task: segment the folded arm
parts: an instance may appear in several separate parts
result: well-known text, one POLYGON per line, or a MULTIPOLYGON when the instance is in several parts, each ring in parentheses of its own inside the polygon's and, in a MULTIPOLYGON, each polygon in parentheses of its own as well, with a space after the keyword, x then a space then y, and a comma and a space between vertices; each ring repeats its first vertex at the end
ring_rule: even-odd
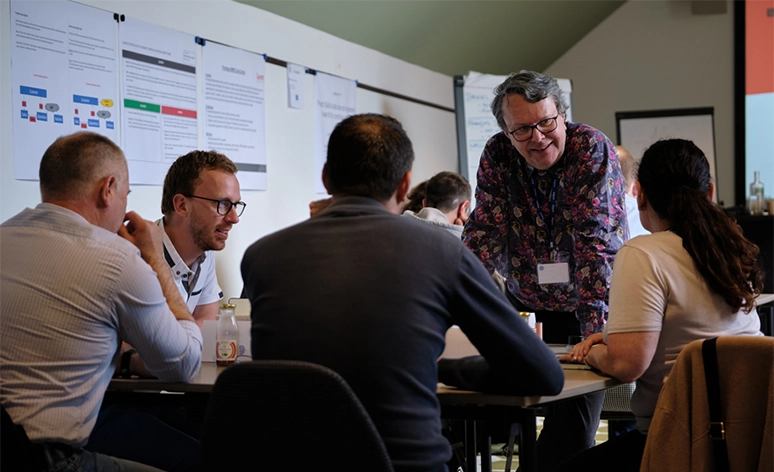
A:
POLYGON ((552 351, 542 342, 521 318, 470 251, 464 251, 461 258, 458 283, 455 289, 457 295, 453 302, 452 321, 459 325, 482 355, 458 359, 440 359, 439 364, 439 380, 445 384, 471 390, 518 395, 554 395, 560 392, 564 383, 564 374, 552 351))

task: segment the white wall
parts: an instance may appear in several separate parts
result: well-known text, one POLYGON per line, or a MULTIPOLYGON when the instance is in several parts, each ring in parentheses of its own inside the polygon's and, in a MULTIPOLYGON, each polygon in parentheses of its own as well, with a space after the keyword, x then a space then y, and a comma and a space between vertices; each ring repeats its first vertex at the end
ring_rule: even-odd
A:
POLYGON ((734 205, 734 129, 733 46, 733 7, 729 2, 726 14, 706 15, 692 15, 689 1, 651 1, 629 0, 571 48, 545 71, 548 75, 571 78, 573 82, 573 108, 575 121, 589 124, 600 129, 615 142, 616 138, 615 112, 714 106, 718 198, 728 206, 734 205))
MULTIPOLYGON (((453 78, 404 62, 264 11, 227 0, 180 1, 176 0, 120 0, 116 1, 82 0, 82 3, 259 53, 351 79, 376 87, 453 108, 453 78)), ((266 122, 268 191, 242 191, 242 198, 248 205, 240 223, 232 230, 226 249, 217 255, 219 281, 226 298, 240 295, 242 285, 239 264, 246 248, 258 238, 305 219, 308 215, 308 202, 322 197, 314 193, 313 126, 314 76, 306 75, 306 110, 287 110, 286 69, 272 64, 266 64, 266 122)), ((414 165, 414 183, 425 179, 442 170, 458 170, 454 114, 358 88, 358 112, 386 113, 401 121, 413 143, 417 158, 414 165)), ((40 200, 37 182, 16 181, 13 177, 13 160, 10 51, 10 8, 7 0, 0 2, 0 199, 0 221, 4 221, 26 207, 34 207, 40 200)), ((133 186, 128 206, 148 219, 160 218, 161 187, 133 186)))

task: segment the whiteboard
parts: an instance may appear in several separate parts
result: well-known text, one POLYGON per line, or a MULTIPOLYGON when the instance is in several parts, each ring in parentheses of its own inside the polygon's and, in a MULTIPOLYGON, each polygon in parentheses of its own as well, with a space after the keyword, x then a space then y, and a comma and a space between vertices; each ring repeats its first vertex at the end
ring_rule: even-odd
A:
POLYGON ((712 199, 717 203, 718 197, 714 135, 714 109, 711 107, 701 108, 658 110, 631 112, 616 112, 617 130, 617 143, 627 149, 638 162, 647 148, 658 140, 667 139, 684 139, 693 141, 704 153, 709 162, 711 179, 717 185, 712 199))

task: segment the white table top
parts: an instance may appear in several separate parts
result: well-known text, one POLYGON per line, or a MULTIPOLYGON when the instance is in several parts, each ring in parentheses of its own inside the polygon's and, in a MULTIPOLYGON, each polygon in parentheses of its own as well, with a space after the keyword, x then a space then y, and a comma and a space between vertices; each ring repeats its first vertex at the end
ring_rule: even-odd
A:
POLYGON ((562 392, 558 395, 552 396, 523 396, 499 395, 461 390, 439 384, 437 391, 437 396, 442 404, 479 404, 507 406, 529 407, 574 397, 602 390, 622 384, 623 382, 591 370, 584 370, 564 368, 565 382, 562 392))
MULTIPOLYGON (((526 396, 498 395, 456 389, 439 383, 437 393, 440 403, 449 404, 482 404, 527 407, 573 397, 601 390, 621 384, 622 382, 595 372, 591 370, 578 370, 569 366, 564 370, 565 376, 565 384, 561 394, 554 396, 526 396)), ((202 363, 200 371, 196 378, 190 383, 184 383, 166 382, 154 379, 112 379, 107 391, 118 392, 157 392, 161 391, 191 393, 210 393, 218 376, 226 367, 219 367, 214 363, 202 363)))

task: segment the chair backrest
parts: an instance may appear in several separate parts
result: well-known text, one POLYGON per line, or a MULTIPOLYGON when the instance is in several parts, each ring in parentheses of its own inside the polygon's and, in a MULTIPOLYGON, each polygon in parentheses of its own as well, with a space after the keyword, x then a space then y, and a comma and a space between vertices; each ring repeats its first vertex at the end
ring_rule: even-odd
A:
POLYGON ((32 457, 31 444, 22 426, 14 424, 13 420, 2 405, 0 405, 0 470, 5 471, 15 471, 19 472, 28 471, 33 469, 31 462, 32 457))
MULTIPOLYGON (((721 406, 730 471, 774 471, 774 337, 726 336, 717 339, 717 351, 721 406)), ((691 343, 681 352, 661 392, 649 431, 640 471, 680 471, 689 470, 714 471, 713 442, 709 436, 709 411, 702 353, 702 339, 691 343)))
POLYGON ((294 361, 253 361, 232 366, 221 373, 213 389, 206 412, 201 443, 200 471, 237 470, 243 471, 310 470, 392 472, 392 465, 382 440, 369 415, 344 379, 328 368, 310 363, 294 361))

